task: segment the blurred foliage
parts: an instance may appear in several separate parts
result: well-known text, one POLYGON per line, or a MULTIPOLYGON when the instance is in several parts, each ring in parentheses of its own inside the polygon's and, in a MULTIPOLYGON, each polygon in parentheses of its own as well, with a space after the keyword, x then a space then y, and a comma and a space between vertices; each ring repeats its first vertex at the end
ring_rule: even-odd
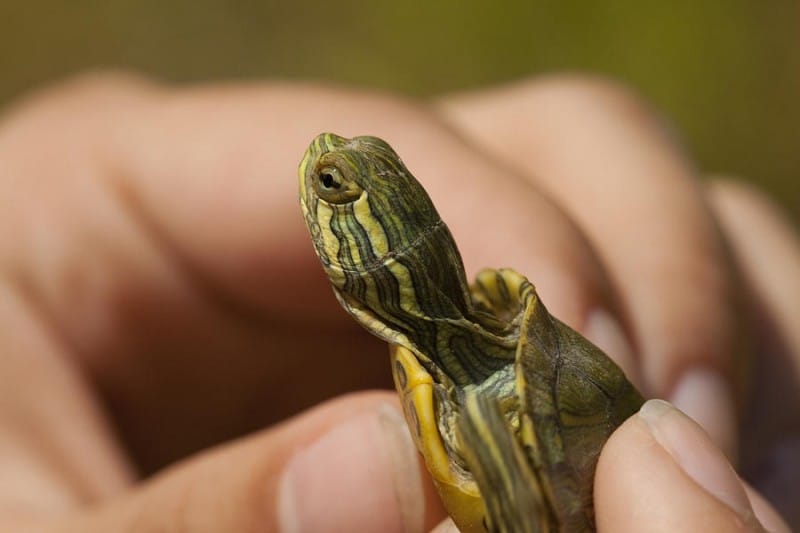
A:
POLYGON ((794 212, 800 215, 800 2, 792 1, 705 0, 665 2, 560 2, 552 0, 400 2, 228 1, 201 0, 73 2, 5 0, 0 5, 0 102, 7 102, 25 89, 60 76, 91 67, 130 67, 173 81, 269 77, 324 80, 386 88, 422 96, 486 85, 556 70, 578 70, 604 74, 626 82, 655 103, 677 125, 703 172, 737 174, 758 182, 794 212))

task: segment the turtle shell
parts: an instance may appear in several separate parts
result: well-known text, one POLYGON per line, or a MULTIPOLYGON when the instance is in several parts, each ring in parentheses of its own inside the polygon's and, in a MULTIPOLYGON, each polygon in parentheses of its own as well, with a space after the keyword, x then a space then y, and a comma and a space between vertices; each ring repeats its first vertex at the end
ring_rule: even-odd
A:
POLYGON ((644 401, 641 395, 626 378, 621 369, 603 352, 575 331, 548 313, 535 292, 531 291, 525 302, 515 369, 517 395, 520 399, 520 437, 541 482, 558 531, 594 531, 593 494, 594 471, 602 448, 613 431, 640 408, 644 401))
POLYGON ((515 397, 492 403, 476 393, 478 406, 470 413, 467 405, 453 405, 453 399, 418 362, 425 359, 410 348, 395 344, 390 347, 394 379, 413 438, 426 463, 445 506, 462 532, 505 531, 594 531, 593 482, 597 458, 608 436, 643 404, 643 398, 628 381, 619 367, 594 345, 548 313, 530 282, 523 276, 510 269, 481 271, 471 289, 473 301, 487 315, 487 320, 510 324, 519 332, 513 380, 515 397), (485 450, 507 450, 507 461, 516 473, 508 484, 491 478, 498 467, 485 450), (447 418, 456 410, 456 428, 448 427, 447 418), (448 445, 454 431, 458 436, 457 446, 448 445), (517 406, 514 414, 500 404, 517 406), (463 463, 453 457, 460 454, 463 463))

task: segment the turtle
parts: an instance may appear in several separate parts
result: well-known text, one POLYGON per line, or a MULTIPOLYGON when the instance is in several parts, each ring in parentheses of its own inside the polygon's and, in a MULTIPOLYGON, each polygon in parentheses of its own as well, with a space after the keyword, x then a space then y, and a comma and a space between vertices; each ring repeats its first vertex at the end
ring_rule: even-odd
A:
POLYGON ((529 279, 509 268, 484 269, 468 284, 463 262, 453 237, 426 192, 387 142, 375 136, 344 137, 324 132, 312 140, 299 165, 299 198, 311 241, 340 305, 363 327, 389 344, 391 370, 408 426, 448 513, 462 532, 594 532, 593 485, 595 466, 603 445, 614 430, 642 406, 644 399, 609 356, 548 312, 529 279))

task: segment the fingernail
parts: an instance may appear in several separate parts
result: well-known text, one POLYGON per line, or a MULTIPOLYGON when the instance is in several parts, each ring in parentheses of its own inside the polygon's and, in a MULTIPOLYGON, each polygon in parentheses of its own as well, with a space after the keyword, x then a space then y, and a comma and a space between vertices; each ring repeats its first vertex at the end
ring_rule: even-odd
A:
POLYGON ((422 495, 422 482, 415 449, 404 420, 397 408, 389 404, 382 404, 377 410, 358 415, 336 426, 307 447, 298 451, 289 461, 279 486, 278 509, 280 531, 284 533, 305 533, 334 530, 351 531, 392 531, 417 532, 422 530, 425 510, 422 495))
POLYGON ((638 386, 641 385, 636 369, 635 356, 624 330, 614 316, 604 309, 595 309, 588 314, 584 330, 585 336, 614 360, 623 371, 628 379, 638 386))
POLYGON ((725 504, 749 523, 755 519, 741 481, 724 455, 713 443, 706 433, 695 422, 664 400, 649 400, 641 408, 638 415, 645 423, 657 442, 665 449, 685 473, 709 493, 725 504))
POLYGON ((439 523, 430 533, 460 533, 458 529, 454 523, 451 518, 447 518, 447 519, 439 523))
POLYGON ((717 372, 709 368, 702 367, 691 370, 684 374, 673 390, 670 398, 674 406, 682 411, 700 425, 708 434, 716 445, 721 448, 731 462, 737 462, 737 428, 733 397, 729 383, 717 372))

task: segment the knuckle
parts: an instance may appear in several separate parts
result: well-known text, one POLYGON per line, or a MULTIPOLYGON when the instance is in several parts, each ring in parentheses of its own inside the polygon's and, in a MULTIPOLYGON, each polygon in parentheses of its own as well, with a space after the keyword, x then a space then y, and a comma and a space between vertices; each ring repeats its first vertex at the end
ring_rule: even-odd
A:
POLYGON ((730 176, 709 176, 705 182, 705 187, 706 193, 713 204, 722 204, 735 208, 739 206, 755 204, 766 204, 771 202, 763 192, 755 186, 738 177, 730 176))
POLYGON ((524 99, 538 102, 537 111, 543 103, 558 108, 561 112, 578 116, 585 116, 587 112, 594 114, 598 112, 620 116, 624 118, 643 121, 661 120, 655 110, 637 90, 621 81, 600 75, 564 73, 529 79, 518 84, 515 92, 524 99))
POLYGON ((140 73, 131 70, 119 69, 106 69, 102 70, 90 70, 75 74, 64 79, 54 85, 54 89, 58 89, 68 94, 74 93, 78 94, 121 90, 129 90, 133 88, 141 88, 152 87, 155 83, 152 79, 140 73))
POLYGON ((3 121, 4 125, 30 122, 39 119, 46 121, 56 118, 71 118, 81 121, 90 116, 105 109, 119 107, 132 98, 153 92, 157 86, 155 82, 142 75, 130 71, 118 70, 98 71, 80 73, 35 89, 19 97, 6 112, 3 121))

